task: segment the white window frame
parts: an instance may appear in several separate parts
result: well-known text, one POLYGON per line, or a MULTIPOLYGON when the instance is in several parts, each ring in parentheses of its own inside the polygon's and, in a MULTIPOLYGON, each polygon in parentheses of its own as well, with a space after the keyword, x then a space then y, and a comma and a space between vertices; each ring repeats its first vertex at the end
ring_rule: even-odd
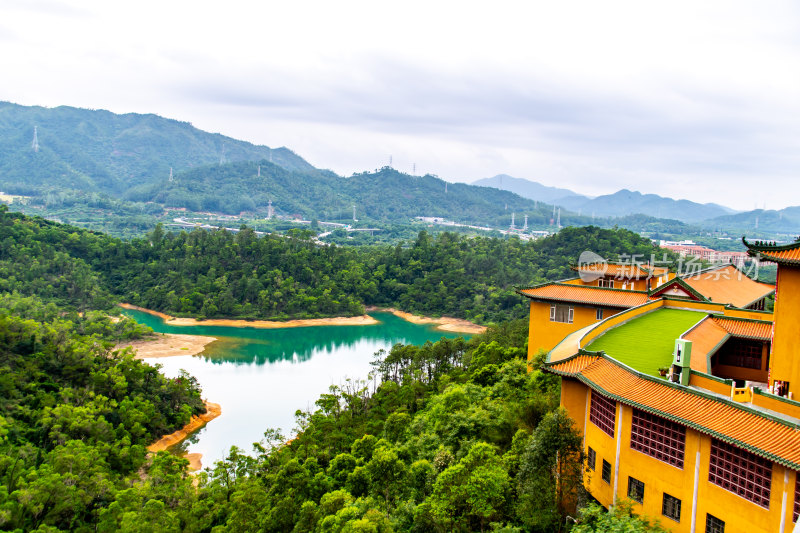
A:
POLYGON ((565 304, 551 304, 550 311, 550 321, 553 322, 563 323, 567 323, 571 324, 574 320, 574 306, 568 306, 565 304), (568 308, 567 315, 567 322, 556 320, 557 311, 557 305, 563 306, 568 308))

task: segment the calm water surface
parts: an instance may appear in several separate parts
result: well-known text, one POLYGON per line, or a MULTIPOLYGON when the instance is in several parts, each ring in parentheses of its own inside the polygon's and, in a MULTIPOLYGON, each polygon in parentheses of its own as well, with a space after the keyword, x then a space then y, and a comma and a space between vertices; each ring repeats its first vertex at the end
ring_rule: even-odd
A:
POLYGON ((432 326, 414 325, 389 313, 369 313, 381 324, 358 326, 323 326, 276 329, 243 328, 212 326, 168 326, 160 318, 139 311, 125 310, 125 314, 161 333, 175 333, 213 336, 219 340, 207 346, 204 352, 197 356, 182 356, 146 360, 151 364, 160 364, 165 374, 174 378, 183 368, 197 378, 207 399, 222 405, 222 415, 208 424, 187 441, 186 451, 202 453, 204 468, 225 457, 233 444, 247 452, 252 451, 252 443, 260 441, 266 428, 280 428, 287 438, 294 433, 294 412, 299 409, 312 409, 320 394, 327 392, 330 385, 339 385, 347 378, 366 379, 375 352, 381 349, 389 350, 395 343, 420 344, 445 337, 452 338, 463 335, 436 331, 432 326))

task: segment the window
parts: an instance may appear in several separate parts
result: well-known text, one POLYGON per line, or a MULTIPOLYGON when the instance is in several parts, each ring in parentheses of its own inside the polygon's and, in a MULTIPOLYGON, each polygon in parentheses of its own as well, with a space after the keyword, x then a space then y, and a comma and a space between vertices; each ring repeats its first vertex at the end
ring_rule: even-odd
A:
POLYGON ((771 484, 772 463, 754 454, 723 442, 716 439, 712 439, 710 459, 709 481, 765 508, 769 508, 771 484))
POLYGON ((574 313, 574 308, 571 306, 560 304, 551 304, 550 315, 550 321, 556 322, 569 323, 573 323, 574 313))
POLYGON ((633 409, 633 415, 631 435, 631 448, 651 456, 657 459, 679 468, 683 468, 684 462, 685 440, 686 427, 660 417, 637 409, 633 409))
POLYGON ((610 484, 611 474, 611 466, 609 462, 604 459, 602 462, 602 470, 601 474, 603 481, 610 484))
POLYGON ((800 515, 800 472, 796 472, 796 477, 795 492, 793 514, 793 522, 797 522, 798 518, 800 515))
POLYGON ((598 320, 602 320, 603 318, 603 312, 604 310, 602 308, 598 308, 596 311, 596 319, 598 320))
POLYGON ((601 278, 598 281, 598 285, 599 287, 610 288, 614 288, 614 280, 608 280, 601 278))
POLYGON ((662 509, 662 514, 665 516, 678 522, 680 521, 681 507, 681 500, 674 497, 666 493, 663 494, 662 509))
POLYGON ((728 341, 722 348, 719 355, 719 364, 745 368, 761 369, 762 359, 762 351, 763 343, 759 341, 748 340, 735 338, 728 341))
POLYGON ((725 527, 725 522, 707 513, 705 533, 724 533, 725 527))
POLYGON ((630 499, 643 504, 644 492, 645 486, 643 482, 639 480, 629 476, 628 485, 628 496, 630 499))
POLYGON ((596 453, 594 449, 588 446, 587 457, 587 470, 595 470, 596 462, 596 453))
POLYGON ((591 395, 590 414, 590 421, 610 436, 614 437, 616 406, 616 402, 592 391, 591 395))

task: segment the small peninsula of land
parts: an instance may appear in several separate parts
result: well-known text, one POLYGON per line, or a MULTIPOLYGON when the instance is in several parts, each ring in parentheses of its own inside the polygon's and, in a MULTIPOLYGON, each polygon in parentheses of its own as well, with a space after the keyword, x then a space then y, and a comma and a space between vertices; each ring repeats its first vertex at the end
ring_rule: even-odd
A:
POLYGON ((366 311, 384 311, 389 312, 409 322, 416 324, 436 324, 436 330, 458 333, 463 333, 476 334, 483 333, 487 328, 464 319, 444 316, 437 318, 415 315, 411 313, 391 308, 368 307, 366 311))
POLYGON ((364 315, 348 317, 338 317, 290 320, 284 321, 229 319, 210 319, 200 320, 193 318, 174 317, 163 313, 121 302, 120 307, 145 312, 164 319, 167 325, 176 326, 214 326, 237 327, 248 327, 264 329, 273 329, 297 327, 326 326, 335 326, 340 325, 345 326, 378 324, 380 322, 368 315, 364 315))
MULTIPOLYGON (((170 447, 176 445, 201 428, 208 422, 221 415, 221 405, 206 401, 205 404, 207 410, 204 414, 193 416, 188 424, 182 428, 170 434, 166 435, 148 447, 148 451, 153 453, 166 450, 170 447)), ((189 469, 195 471, 202 469, 202 454, 198 453, 189 453, 184 456, 190 462, 189 469)))
POLYGON ((189 355, 193 356, 202 352, 208 344, 217 340, 215 337, 196 335, 170 334, 157 334, 152 337, 131 341, 117 345, 114 349, 121 349, 129 347, 133 348, 137 353, 135 359, 163 358, 168 357, 189 355))

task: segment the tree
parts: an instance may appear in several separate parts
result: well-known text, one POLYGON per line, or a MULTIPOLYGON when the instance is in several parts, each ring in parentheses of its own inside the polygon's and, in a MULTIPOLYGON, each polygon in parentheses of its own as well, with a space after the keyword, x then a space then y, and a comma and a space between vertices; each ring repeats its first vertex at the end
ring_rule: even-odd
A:
POLYGON ((517 485, 518 497, 517 512, 524 523, 533 530, 544 531, 560 531, 568 514, 573 513, 584 494, 582 470, 583 460, 582 439, 573 421, 563 408, 559 408, 544 417, 532 435, 521 459, 517 485))
POLYGON ((611 510, 607 511, 599 505, 593 503, 581 509, 579 518, 576 525, 571 531, 575 533, 623 533, 668 532, 657 520, 653 520, 645 516, 636 516, 632 511, 632 505, 630 501, 622 500, 615 505, 611 510))

